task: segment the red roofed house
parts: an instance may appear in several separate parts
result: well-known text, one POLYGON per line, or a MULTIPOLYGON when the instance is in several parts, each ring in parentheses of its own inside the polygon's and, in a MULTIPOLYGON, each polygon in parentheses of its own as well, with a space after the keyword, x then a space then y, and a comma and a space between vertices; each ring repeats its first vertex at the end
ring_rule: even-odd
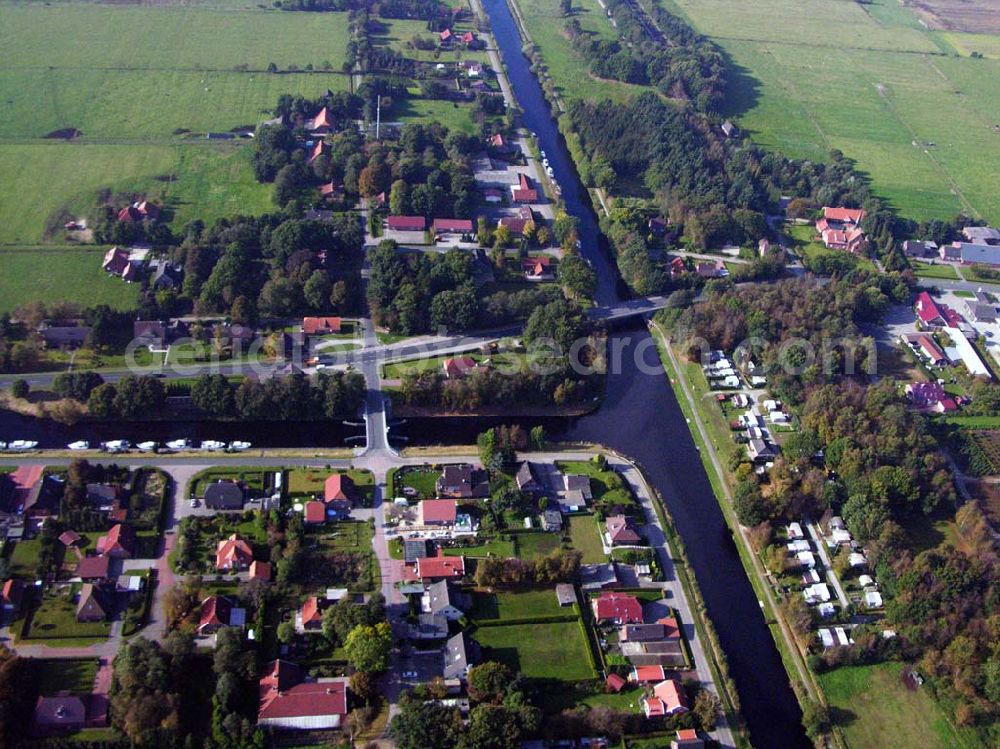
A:
POLYGON ((298 630, 306 631, 311 630, 313 631, 320 630, 322 626, 322 610, 317 596, 310 596, 304 603, 301 608, 297 617, 298 630))
POLYGON ((356 497, 355 486, 352 479, 346 474, 335 473, 330 475, 326 480, 324 486, 324 502, 327 507, 333 509, 339 514, 349 514, 356 497))
POLYGON ((97 552, 106 556, 119 559, 132 558, 135 552, 135 533, 131 526, 119 523, 113 526, 107 534, 99 538, 96 545, 97 552))
POLYGON ((670 272, 671 278, 676 278, 687 273, 687 268, 684 259, 678 256, 673 258, 670 262, 670 272))
POLYGON ((488 140, 489 146, 496 148, 503 148, 506 146, 506 142, 502 134, 497 133, 490 136, 488 140))
POLYGON ((254 560, 249 567, 249 576, 251 580, 260 580, 266 582, 270 582, 272 578, 272 563, 254 560))
POLYGON ((623 545, 636 544, 641 541, 641 537, 634 525, 632 519, 623 515, 609 516, 606 520, 606 526, 608 537, 612 545, 623 545))
POLYGON ((399 216, 389 215, 386 220, 387 225, 390 230, 408 232, 421 232, 426 230, 426 219, 422 216, 399 216))
POLYGON ((532 257, 523 258, 521 262, 522 271, 526 279, 530 281, 545 281, 554 279, 555 275, 552 268, 551 259, 547 256, 536 256, 532 257))
POLYGON ((76 569, 76 575, 84 581, 104 580, 110 577, 110 558, 102 555, 100 556, 87 556, 82 558, 79 562, 76 569))
POLYGON ((704 741, 698 737, 697 731, 692 728, 687 729, 678 729, 676 732, 676 738, 671 741, 670 749, 703 749, 705 745, 704 741))
POLYGON ((477 40, 475 33, 471 31, 467 31, 459 38, 463 43, 467 45, 474 44, 477 40))
POLYGON ((917 296, 915 308, 919 321, 925 325, 933 327, 944 327, 947 323, 947 318, 943 310, 933 299, 928 292, 924 291, 917 296))
POLYGON ((441 43, 445 44, 450 43, 453 37, 452 31, 448 27, 439 33, 439 39, 441 43))
POLYGON ((312 134, 326 134, 332 131, 334 123, 331 115, 327 107, 323 107, 320 111, 314 118, 307 120, 303 123, 303 127, 312 134))
POLYGON ((418 524, 426 526, 452 526, 456 523, 457 503, 454 499, 427 499, 420 502, 418 508, 418 524))
POLYGON ((439 549, 437 557, 418 558, 415 564, 416 577, 425 582, 431 582, 442 579, 457 579, 465 576, 465 562, 463 556, 447 556, 439 549))
POLYGON ((18 610, 22 602, 24 586, 22 581, 14 578, 11 578, 6 581, 0 589, 0 607, 6 613, 12 613, 18 610))
POLYGON ((197 630, 200 637, 215 634, 220 628, 231 625, 233 607, 231 601, 223 596, 211 596, 201 601, 201 615, 197 630))
POLYGON ((853 253, 865 252, 868 247, 867 239, 859 226, 865 216, 865 211, 860 209, 834 208, 824 207, 824 216, 816 223, 816 228, 822 237, 825 246, 829 248, 846 250, 853 253))
POLYGON ((317 140, 311 150, 308 158, 307 159, 307 164, 312 164, 318 157, 326 152, 327 144, 322 140, 317 140))
POLYGON ((488 203, 501 203, 503 198, 503 192, 496 188, 488 188, 484 190, 484 200, 488 203))
POLYGON ((629 677, 632 682, 641 684, 650 683, 658 683, 666 678, 664 669, 662 665, 647 665, 634 667, 629 677))
POLYGON ((472 219, 452 219, 434 218, 432 225, 432 229, 435 235, 439 236, 444 235, 459 235, 472 234, 474 230, 472 219))
POLYGON ((653 696, 643 700, 643 708, 647 718, 674 715, 688 711, 687 699, 682 686, 675 680, 669 679, 661 682, 654 687, 653 696))
POLYGON ((305 681, 305 676, 297 666, 287 661, 274 661, 269 666, 259 685, 258 725, 278 728, 308 730, 339 729, 347 713, 346 687, 343 680, 324 680, 316 682, 305 681))
POLYGON ((915 382, 907 385, 905 389, 908 398, 915 408, 940 413, 955 411, 958 407, 954 399, 948 395, 943 386, 935 382, 915 382))
POLYGON ((515 216, 505 216, 500 218, 497 225, 507 227, 513 237, 520 237, 528 223, 533 223, 534 219, 530 208, 522 205, 515 216))
POLYGON ((627 682, 623 677, 615 673, 608 674, 606 681, 606 687, 611 691, 617 693, 621 691, 626 686, 627 682))
POLYGON ((102 269, 109 274, 117 276, 122 276, 128 268, 129 264, 129 250, 115 246, 110 249, 105 253, 102 265, 102 269))
POLYGON ((159 218, 161 210, 159 206, 146 200, 135 202, 122 208, 118 213, 117 218, 119 222, 141 221, 145 219, 156 220, 159 218))
POLYGON ((908 337, 909 342, 916 344, 927 359, 935 366, 942 366, 950 362, 948 358, 931 336, 926 334, 921 334, 914 336, 908 337))
POLYGON ((59 535, 59 540, 64 546, 69 547, 75 546, 81 540, 81 536, 73 530, 68 530, 59 535))
POLYGON ((642 623, 643 619, 642 606, 638 599, 634 596, 626 594, 610 592, 606 592, 592 602, 592 606, 597 623, 612 623, 617 625, 642 623))
POLYGON ((234 533, 226 539, 219 541, 217 546, 216 563, 216 569, 234 571, 247 569, 253 560, 253 551, 247 542, 234 533))
POLYGON ((307 335, 323 335, 341 333, 342 321, 340 317, 304 317, 301 328, 303 333, 307 335))
POLYGON ((538 191, 532 185, 531 179, 525 173, 520 173, 519 178, 519 184, 515 186, 511 185, 512 201, 516 203, 538 203, 538 191))
POLYGON ((342 196, 342 188, 343 187, 333 182, 322 184, 319 189, 321 197, 325 200, 332 201, 340 199, 342 196))
POLYGON ((463 377, 477 367, 477 363, 472 357, 457 357, 453 358, 448 358, 443 361, 443 367, 446 378, 453 379, 463 377))

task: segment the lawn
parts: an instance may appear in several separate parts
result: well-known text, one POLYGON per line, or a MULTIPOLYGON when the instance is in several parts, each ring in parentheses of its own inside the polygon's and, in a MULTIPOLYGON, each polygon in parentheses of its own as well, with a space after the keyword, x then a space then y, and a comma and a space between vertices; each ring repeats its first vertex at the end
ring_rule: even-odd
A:
POLYGON ((312 537, 318 540, 321 546, 329 551, 355 553, 363 553, 372 551, 373 528, 369 523, 360 521, 350 521, 325 526, 314 533, 312 537))
POLYGON ((473 606, 470 616, 474 621, 491 621, 565 615, 569 616, 575 613, 573 608, 559 606, 554 587, 542 589, 492 592, 476 591, 473 595, 473 606))
POLYGON ((239 481, 245 484, 250 491, 259 495, 263 493, 270 484, 266 475, 273 472, 262 468, 249 466, 211 467, 199 472, 191 480, 189 486, 189 496, 202 496, 207 485, 221 481, 239 481))
POLYGON ((518 557, 525 560, 533 560, 544 557, 561 548, 561 534, 542 532, 540 533, 520 533, 515 535, 517 552, 518 557))
POLYGON ((874 0, 870 3, 829 3, 822 0, 761 0, 735 5, 725 0, 667 0, 665 6, 683 14, 696 28, 719 44, 741 71, 732 77, 728 115, 739 117, 739 125, 761 145, 777 149, 791 157, 826 160, 831 149, 839 149, 872 177, 874 189, 908 217, 949 219, 963 209, 993 221, 1000 221, 1000 196, 995 189, 995 165, 1000 157, 1000 144, 992 127, 997 121, 1000 61, 943 56, 934 35, 921 28, 912 14, 892 0, 874 0))
POLYGON ((471 546, 445 548, 443 553, 447 556, 462 556, 476 558, 480 558, 490 556, 495 556, 503 558, 507 558, 515 556, 515 550, 513 542, 504 540, 492 539, 485 542, 471 546))
POLYGON ((959 277, 954 266, 943 264, 931 264, 913 261, 912 262, 915 272, 918 277, 936 279, 959 280, 959 277))
POLYGON ((0 174, 4 175, 4 199, 0 199, 0 244, 33 244, 61 237, 61 226, 65 217, 84 217, 92 212, 100 192, 106 190, 121 196, 140 194, 164 204, 175 228, 182 228, 187 221, 199 218, 210 224, 217 218, 242 213, 262 213, 271 209, 271 186, 255 182, 249 158, 249 145, 200 142, 196 145, 91 145, 61 142, 48 144, 0 144, 0 174))
POLYGON ((845 736, 851 749, 880 749, 887 746, 938 748, 975 747, 983 746, 973 732, 967 729, 957 729, 929 694, 926 687, 911 691, 901 681, 902 664, 888 663, 871 666, 844 667, 822 674, 818 678, 830 703, 832 715, 845 736))
POLYGON ((12 576, 33 578, 38 562, 38 556, 41 550, 41 541, 37 538, 28 540, 20 540, 15 542, 13 550, 10 555, 10 572, 12 576))
POLYGON ((98 663, 96 659, 35 659, 32 664, 38 680, 38 691, 41 696, 52 696, 63 690, 67 690, 74 694, 83 694, 92 692, 97 671, 98 663))
POLYGON ((396 474, 401 482, 403 488, 410 488, 417 492, 417 496, 421 499, 435 498, 437 496, 436 483, 442 472, 432 469, 414 469, 400 472, 396 474))
POLYGON ((89 248, 0 249, 0 312, 13 312, 16 307, 38 300, 48 303, 70 300, 85 307, 106 304, 117 309, 128 309, 137 305, 140 288, 109 276, 100 269, 104 250, 89 248))
POLYGON ((572 547, 582 553, 582 564, 596 564, 605 562, 607 559, 604 553, 599 531, 595 518, 590 515, 578 515, 565 517, 572 547))
MULTIPOLYGON (((530 678, 577 681, 595 678, 581 624, 577 621, 565 622, 479 627, 472 636, 486 649, 486 656, 502 661, 515 672, 519 672, 530 678)), ((555 595, 550 590, 549 594, 555 601, 555 595)))
POLYGON ((62 639, 106 637, 110 631, 110 622, 105 621, 91 622, 77 622, 76 617, 76 604, 68 592, 57 594, 47 592, 42 602, 33 613, 27 639, 62 639))

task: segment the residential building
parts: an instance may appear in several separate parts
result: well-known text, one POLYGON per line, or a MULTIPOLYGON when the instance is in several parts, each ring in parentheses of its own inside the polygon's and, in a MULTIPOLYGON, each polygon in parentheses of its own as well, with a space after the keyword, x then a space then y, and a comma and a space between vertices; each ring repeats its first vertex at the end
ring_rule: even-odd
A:
POLYGON ((216 556, 216 569, 235 572, 248 569, 253 560, 253 552, 249 544, 234 532, 231 536, 218 542, 216 556))
POLYGON ((656 685, 653 690, 653 696, 643 700, 643 709, 647 718, 676 715, 688 711, 687 697, 680 683, 672 679, 667 679, 656 685))
POLYGON ((417 578, 424 582, 430 582, 443 579, 461 579, 465 574, 465 561, 463 556, 445 556, 440 549, 438 555, 433 557, 418 558, 415 563, 415 573, 417 578))
POLYGON ((269 665, 259 683, 258 725, 266 727, 305 730, 323 730, 340 729, 347 714, 346 683, 341 679, 307 681, 305 673, 296 665, 288 661, 276 660, 269 665))
POLYGON ((327 316, 323 317, 304 317, 301 326, 301 332, 306 335, 319 335, 340 334, 342 327, 342 318, 334 316, 327 316))
POLYGON ((432 223, 432 231, 437 237, 472 235, 475 230, 471 219, 457 219, 435 218, 432 223))
POLYGON ((161 350, 165 348, 167 340, 168 330, 168 323, 157 320, 138 320, 133 323, 133 343, 139 345, 145 346, 151 350, 161 350))
POLYGON ((136 548, 136 538, 134 530, 131 526, 119 523, 113 526, 107 534, 99 538, 96 544, 96 551, 100 554, 113 558, 125 559, 134 557, 136 548))
POLYGON ((215 595, 204 599, 201 603, 201 614, 197 631, 200 636, 209 636, 217 633, 220 628, 230 626, 241 627, 245 625, 245 610, 234 605, 232 600, 224 596, 215 595))
POLYGON ((935 382, 916 382, 906 385, 905 392, 910 402, 916 408, 941 413, 955 411, 958 407, 955 399, 946 392, 943 386, 935 382))
POLYGON ((526 280, 531 281, 551 281, 555 279, 555 274, 552 263, 551 258, 544 255, 528 256, 521 260, 521 268, 526 280))
POLYGON ((530 461, 524 461, 520 466, 515 476, 515 481, 519 490, 526 493, 533 494, 538 494, 544 491, 541 482, 537 479, 535 469, 530 461))
POLYGON ((632 519, 624 515, 614 515, 607 518, 605 522, 608 538, 612 546, 627 545, 634 545, 640 543, 642 538, 632 519))
POLYGON ((426 219, 422 216, 397 216, 389 215, 386 220, 388 229, 393 231, 408 232, 421 232, 425 231, 427 226, 426 219))
POLYGON ((328 504, 335 502, 340 502, 353 503, 356 496, 356 488, 354 482, 348 474, 336 473, 330 475, 326 480, 324 484, 324 502, 328 504))
POLYGON ((304 120, 302 124, 303 128, 311 134, 315 135, 320 134, 327 134, 331 132, 335 124, 330 110, 324 106, 314 117, 304 120))
POLYGON ((665 670, 662 665, 648 665, 644 666, 634 666, 629 678, 633 683, 644 684, 658 683, 662 681, 666 678, 665 670))
POLYGON ((619 631, 619 642, 647 642, 680 639, 679 627, 676 618, 670 617, 661 619, 655 623, 624 624, 619 631))
POLYGON ((463 680, 467 677, 469 669, 473 666, 478 659, 478 645, 463 632, 456 635, 448 640, 443 651, 443 658, 444 662, 443 673, 443 679, 459 679, 463 680))
POLYGON ((319 631, 322 627, 322 618, 323 612, 320 600, 317 596, 311 596, 306 599, 297 615, 297 629, 300 631, 319 631))
POLYGON ((469 599, 458 587, 448 580, 440 580, 427 586, 421 602, 422 612, 442 616, 449 621, 457 621, 463 616, 470 605, 469 599))
POLYGON ((915 346, 932 365, 937 366, 944 366, 950 363, 949 359, 940 347, 929 334, 907 335, 906 340, 911 346, 915 346))
POLYGON ((934 258, 938 257, 938 246, 936 243, 922 240, 908 240, 903 242, 902 249, 907 256, 915 258, 934 258))
POLYGON ((538 203, 539 197, 538 190, 534 187, 531 179, 525 173, 520 173, 518 177, 518 185, 511 185, 511 192, 512 202, 517 203, 538 203))
POLYGON ((452 499, 427 499, 420 502, 418 506, 418 524, 425 526, 435 526, 450 527, 455 525, 457 512, 457 502, 452 499))
POLYGON ((705 742, 699 738, 696 730, 692 728, 687 729, 677 729, 676 736, 671 742, 670 749, 703 749, 705 746, 705 742))
POLYGON ((750 439, 747 445, 748 454, 752 461, 756 463, 766 463, 774 460, 778 454, 777 448, 773 445, 761 439, 750 439))
POLYGON ((5 614, 12 614, 17 612, 20 608, 24 594, 24 584, 21 580, 14 578, 9 578, 0 588, 0 606, 5 614))
POLYGON ((77 325, 63 325, 55 326, 46 324, 39 328, 38 332, 41 337, 46 349, 73 350, 85 345, 92 331, 92 327, 77 325))
POLYGON ((442 473, 436 483, 436 492, 439 497, 458 499, 484 498, 489 496, 489 483, 487 471, 468 464, 453 464, 444 466, 442 473))
POLYGON ((73 695, 67 692, 53 697, 39 696, 36 702, 32 719, 32 734, 42 736, 58 733, 79 731, 86 726, 87 711, 84 697, 73 695))
POLYGON ((577 600, 575 589, 573 585, 568 583, 558 583, 555 590, 559 607, 572 606, 577 600))
POLYGON ((505 226, 510 232, 513 237, 520 237, 523 233, 527 225, 534 222, 532 211, 528 206, 522 205, 518 210, 515 215, 501 217, 498 221, 498 226, 505 226))
POLYGON ((317 501, 309 501, 304 504, 303 515, 303 521, 307 524, 314 525, 326 523, 326 513, 327 507, 323 502, 317 501))
POLYGON ((595 620, 600 624, 613 624, 618 625, 643 623, 642 605, 634 595, 611 592, 605 592, 591 602, 595 620))
POLYGON ((958 251, 960 258, 961 264, 980 264, 994 266, 1000 265, 1000 245, 983 244, 959 242, 953 242, 952 249, 958 251))
POLYGON ((221 480, 207 486, 204 495, 205 506, 209 509, 220 511, 242 511, 245 501, 245 491, 243 485, 235 481, 221 480))
POLYGON ((98 556, 84 556, 78 563, 76 569, 76 575, 86 582, 102 581, 111 577, 110 565, 111 561, 110 557, 100 555, 98 556))
POLYGON ((560 511, 556 509, 547 509, 542 512, 541 522, 543 531, 556 533, 561 532, 563 526, 562 515, 560 511))
POLYGON ((980 301, 976 299, 970 299, 965 301, 965 305, 966 311, 970 319, 975 322, 988 323, 993 323, 997 321, 997 309, 995 304, 987 301, 980 301))
POLYGON ((579 491, 583 499, 587 502, 591 501, 593 496, 590 478, 589 476, 577 474, 564 474, 563 479, 564 489, 568 492, 579 491))
POLYGON ((92 622, 103 621, 107 619, 107 609, 103 597, 101 589, 93 583, 87 582, 82 585, 76 610, 76 617, 78 622, 92 622))
POLYGON ((824 207, 823 216, 816 224, 816 228, 822 239, 825 246, 834 249, 841 249, 853 253, 861 253, 868 250, 868 242, 860 226, 866 214, 864 210, 858 209, 824 207))
POLYGON ((271 563, 255 560, 250 564, 249 571, 249 576, 251 580, 259 580, 265 582, 269 582, 272 580, 273 572, 271 563))
POLYGON ((444 358, 442 365, 445 376, 449 379, 455 379, 463 377, 478 367, 476 360, 471 357, 464 357, 444 358))

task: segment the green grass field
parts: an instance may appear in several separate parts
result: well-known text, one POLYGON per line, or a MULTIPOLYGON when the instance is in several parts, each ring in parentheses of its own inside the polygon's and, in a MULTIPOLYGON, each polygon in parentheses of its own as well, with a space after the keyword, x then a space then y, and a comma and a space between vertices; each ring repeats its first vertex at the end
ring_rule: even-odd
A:
POLYGON ((543 532, 541 533, 523 533, 515 535, 517 547, 517 556, 522 559, 530 561, 547 556, 561 548, 561 535, 556 533, 543 532))
MULTIPOLYGON (((587 680, 595 677, 587 652, 587 647, 579 621, 481 627, 474 632, 474 638, 488 651, 487 655, 503 662, 515 672, 520 672, 529 678, 556 679, 567 681, 587 680)), ((555 600, 554 592, 549 591, 549 595, 555 600)))
POLYGON ((473 620, 491 621, 565 615, 571 615, 575 612, 569 607, 563 608, 559 606, 554 587, 535 590, 502 591, 490 593, 477 590, 473 595, 473 608, 470 615, 473 620))
POLYGON ((116 6, 97 4, 61 4, 49 6, 34 2, 0 6, 0 48, 4 49, 7 69, 41 68, 230 70, 242 64, 261 71, 273 62, 282 70, 311 64, 318 69, 327 61, 337 70, 344 62, 348 36, 346 13, 321 14, 195 7, 116 6))
POLYGON ((735 5, 724 0, 666 0, 665 7, 681 12, 696 28, 716 41, 746 73, 735 77, 728 114, 740 115, 740 125, 762 145, 779 149, 789 156, 823 160, 833 148, 841 150, 871 176, 875 190, 911 219, 948 218, 963 210, 1000 222, 1000 196, 995 189, 995 166, 1000 160, 1000 142, 995 131, 1000 87, 1000 61, 945 57, 935 35, 921 29, 912 15, 893 0, 874 0, 871 4, 824 2, 820 0, 761 0, 735 5))
POLYGON ((953 280, 958 280, 959 278, 954 266, 943 264, 931 264, 920 262, 912 262, 915 272, 918 277, 927 278, 953 280))
POLYGON ((104 250, 92 248, 43 248, 26 250, 14 249, 0 250, 0 312, 11 312, 19 305, 32 301, 56 302, 70 300, 85 306, 104 303, 120 309, 128 309, 138 301, 139 287, 108 276, 100 269, 104 250))
POLYGON ((819 676, 835 722, 843 732, 851 749, 881 749, 888 746, 899 747, 921 746, 927 749, 947 749, 979 747, 983 745, 970 729, 957 729, 924 688, 911 691, 904 686, 900 677, 903 666, 897 662, 871 666, 843 667, 819 676))
POLYGON ((98 664, 96 659, 36 659, 32 665, 37 669, 38 689, 40 695, 52 696, 61 691, 67 690, 74 694, 83 694, 90 693, 93 688, 98 664))
POLYGON ((76 618, 76 603, 66 594, 53 595, 47 594, 40 606, 34 612, 28 634, 28 640, 91 638, 106 637, 110 631, 110 622, 105 621, 89 622, 78 622, 76 618))
MULTIPOLYGON (((533 2, 517 1, 532 39, 539 49, 558 92, 563 96, 571 99, 580 98, 596 100, 606 98, 622 101, 632 95, 644 91, 647 87, 623 83, 618 81, 601 79, 591 76, 585 59, 572 48, 572 44, 563 32, 567 19, 562 16, 558 0, 537 0, 533 2)), ((583 31, 598 39, 613 41, 618 36, 596 0, 575 0, 573 16, 580 24, 583 31)))
POLYGON ((466 547, 452 547, 443 549, 446 556, 462 556, 474 558, 481 558, 489 556, 494 556, 504 558, 514 557, 515 553, 513 542, 504 540, 492 539, 482 543, 466 547))
POLYGON ((604 553, 596 521, 592 515, 578 515, 565 518, 573 548, 582 553, 582 564, 595 564, 605 562, 607 558, 604 553))

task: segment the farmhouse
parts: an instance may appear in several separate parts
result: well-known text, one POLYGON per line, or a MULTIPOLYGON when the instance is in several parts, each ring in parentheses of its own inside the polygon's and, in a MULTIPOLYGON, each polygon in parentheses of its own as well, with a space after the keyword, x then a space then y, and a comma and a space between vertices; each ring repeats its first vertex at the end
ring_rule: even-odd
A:
POLYGON ((555 276, 552 267, 551 260, 548 256, 540 255, 538 256, 523 258, 521 262, 522 271, 526 280, 531 281, 549 281, 554 280, 555 276))
POLYGON ((315 117, 303 121, 303 128, 311 134, 316 135, 326 134, 330 133, 334 126, 333 119, 328 108, 324 106, 315 117))
POLYGON ((216 557, 216 568, 220 570, 236 571, 247 569, 253 560, 253 553, 249 544, 235 533, 230 536, 218 542, 216 557))
POLYGON ((156 221, 160 216, 161 210, 159 206, 146 200, 137 201, 120 209, 117 215, 118 222, 140 222, 145 220, 156 221))
POLYGON ((267 668, 259 683, 258 725, 276 728, 314 730, 339 728, 347 714, 346 684, 341 679, 326 679, 314 682, 306 680, 306 676, 298 666, 288 661, 274 660, 267 668))
POLYGON ((45 324, 38 331, 47 349, 71 350, 84 346, 92 331, 92 327, 75 325, 56 326, 45 324))
POLYGON ((903 242, 902 248, 905 254, 910 257, 919 258, 938 257, 938 247, 936 243, 927 241, 917 240, 908 240, 903 242))
POLYGON ((971 243, 995 246, 1000 244, 1000 230, 987 226, 968 226, 962 229, 963 236, 971 243))
POLYGON ((908 398, 915 408, 940 413, 948 412, 957 410, 957 405, 954 399, 946 393, 943 386, 935 382, 915 382, 907 385, 905 389, 908 398))
POLYGON ((132 282, 140 280, 142 273, 142 265, 140 261, 131 259, 131 251, 115 246, 110 249, 105 253, 102 263, 102 269, 110 275, 121 278, 127 282, 132 282))
POLYGON ((981 264, 993 266, 1000 266, 1000 246, 996 245, 960 242, 955 242, 951 244, 952 251, 957 251, 961 263, 966 264, 981 264))
POLYGON ((858 253, 865 252, 868 248, 867 239, 861 230, 860 225, 866 214, 863 209, 856 209, 824 207, 823 216, 816 224, 816 229, 821 236, 824 244, 828 248, 845 250, 852 253, 858 253))
POLYGON ((592 604, 595 620, 599 623, 610 623, 618 625, 642 623, 643 619, 642 606, 638 599, 632 595, 610 592, 605 592, 593 600, 592 604))

